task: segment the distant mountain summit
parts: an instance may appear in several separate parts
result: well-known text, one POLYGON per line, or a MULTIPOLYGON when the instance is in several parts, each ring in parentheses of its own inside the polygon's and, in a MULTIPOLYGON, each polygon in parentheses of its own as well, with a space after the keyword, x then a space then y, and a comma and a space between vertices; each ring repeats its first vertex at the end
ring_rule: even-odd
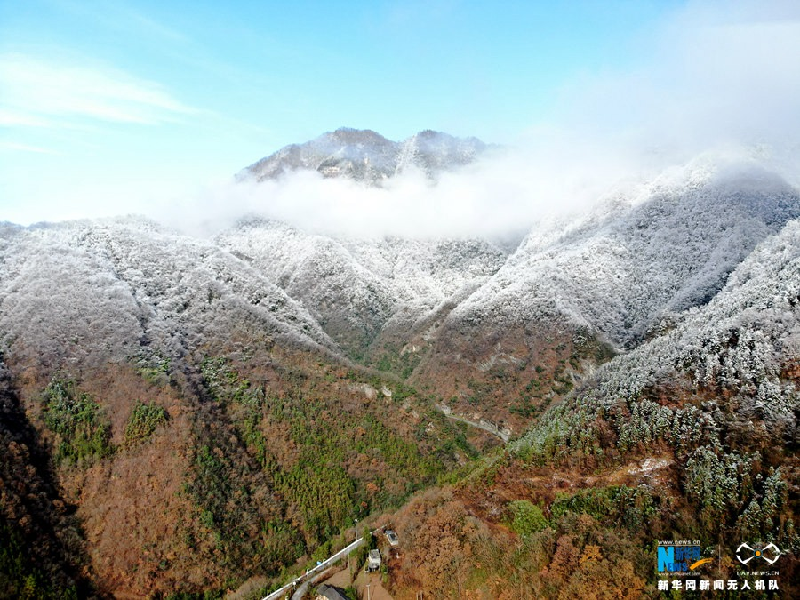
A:
POLYGON ((420 132, 401 142, 389 140, 374 131, 340 128, 305 143, 289 145, 247 167, 241 174, 245 177, 253 177, 259 181, 276 178, 285 173, 296 171, 311 170, 319 172, 326 178, 346 178, 375 185, 411 168, 418 168, 433 180, 440 172, 452 170, 472 162, 487 148, 486 144, 476 138, 457 138, 448 134, 428 130, 420 132))

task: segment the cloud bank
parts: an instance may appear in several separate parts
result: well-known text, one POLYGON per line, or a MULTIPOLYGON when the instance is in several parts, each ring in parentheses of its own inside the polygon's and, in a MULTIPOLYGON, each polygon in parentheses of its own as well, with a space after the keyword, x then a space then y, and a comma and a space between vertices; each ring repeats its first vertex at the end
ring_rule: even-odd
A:
POLYGON ((421 238, 487 236, 500 238, 523 235, 533 222, 546 220, 585 206, 611 185, 628 174, 628 169, 615 155, 601 161, 593 158, 591 163, 572 148, 552 146, 537 155, 530 148, 523 152, 513 149, 499 150, 472 165, 457 171, 441 173, 434 184, 421 171, 409 170, 388 180, 378 189, 347 179, 325 179, 316 172, 300 171, 288 174, 277 180, 222 183, 202 190, 197 197, 174 204, 165 219, 168 224, 193 234, 210 235, 232 225, 246 214, 280 220, 316 233, 362 238, 392 235, 421 238))
POLYGON ((196 232, 214 233, 247 213, 283 220, 312 231, 363 237, 387 235, 424 236, 500 235, 527 229, 532 223, 583 209, 618 183, 643 181, 668 168, 684 164, 700 153, 767 165, 797 186, 800 149, 800 6, 793 2, 690 2, 641 40, 642 59, 625 71, 595 74, 570 82, 561 89, 557 109, 547 122, 534 124, 504 151, 459 172, 443 174, 435 186, 413 172, 391 180, 383 189, 366 188, 350 181, 325 180, 313 173, 295 173, 276 182, 223 184, 208 188, 190 201, 178 202, 167 221, 196 232), (187 213, 198 217, 187 221, 187 213))

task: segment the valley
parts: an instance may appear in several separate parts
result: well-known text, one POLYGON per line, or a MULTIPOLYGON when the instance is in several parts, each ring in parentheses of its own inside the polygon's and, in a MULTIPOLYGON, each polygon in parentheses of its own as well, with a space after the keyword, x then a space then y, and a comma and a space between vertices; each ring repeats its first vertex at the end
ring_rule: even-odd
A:
MULTIPOLYGON (((741 542, 773 543, 781 549, 778 598, 797 595, 797 426, 800 374, 800 192, 759 163, 710 166, 706 157, 643 183, 632 192, 608 194, 584 212, 533 225, 521 239, 352 236, 319 233, 266 217, 249 216, 209 238, 191 236, 138 216, 0 227, 0 376, 2 472, 0 476, 0 595, 21 597, 262 598, 375 528, 392 526, 403 544, 376 578, 392 598, 660 598, 657 540, 695 540, 714 560, 698 578, 743 581, 734 553, 741 542)), ((394 143, 371 131, 338 130, 306 144, 286 147, 239 175, 267 181, 304 169, 371 187, 384 185, 413 166, 434 182, 441 173, 456 174, 492 149, 478 141, 428 132, 394 143)), ((368 543, 349 556, 360 569, 368 543)))

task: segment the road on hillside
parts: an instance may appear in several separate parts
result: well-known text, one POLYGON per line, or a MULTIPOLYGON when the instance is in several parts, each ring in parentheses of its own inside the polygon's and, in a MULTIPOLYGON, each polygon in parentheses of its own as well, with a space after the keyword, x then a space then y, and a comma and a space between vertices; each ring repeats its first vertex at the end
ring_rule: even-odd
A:
POLYGON ((449 406, 442 404, 435 404, 436 409, 449 419, 465 423, 469 425, 487 432, 507 443, 510 438, 508 430, 502 430, 496 425, 486 420, 476 421, 470 420, 464 417, 454 414, 449 406))
MULTIPOLYGON (((307 571, 302 575, 266 596, 261 600, 277 600, 283 598, 286 593, 294 590, 291 600, 299 600, 307 592, 309 584, 313 575, 326 569, 340 559, 347 556, 350 552, 360 547, 364 542, 363 538, 360 538, 320 563, 313 568, 307 571)), ((374 535, 385 528, 385 526, 370 532, 374 535)))

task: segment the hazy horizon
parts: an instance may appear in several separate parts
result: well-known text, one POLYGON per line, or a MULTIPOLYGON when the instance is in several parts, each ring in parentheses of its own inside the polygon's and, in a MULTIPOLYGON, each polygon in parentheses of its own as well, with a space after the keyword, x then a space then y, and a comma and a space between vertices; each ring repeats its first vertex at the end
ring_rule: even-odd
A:
POLYGON ((500 5, 489 15, 477 7, 448 2, 420 5, 329 5, 325 14, 310 15, 300 7, 278 21, 266 19, 268 10, 244 5, 226 12, 206 5, 191 16, 150 3, 115 2, 100 8, 81 2, 42 2, 54 10, 47 18, 30 8, 4 6, 0 34, 0 219, 24 224, 135 213, 197 230, 207 221, 217 228, 252 212, 316 229, 438 235, 498 232, 525 221, 586 206, 620 182, 640 180, 709 152, 762 160, 797 186, 800 80, 800 5, 778 0, 767 2, 675 2, 613 3, 602 8, 581 2, 571 10, 500 5), (413 173, 392 181, 381 191, 303 173, 258 186, 234 183, 233 174, 289 143, 300 143, 342 126, 371 129, 391 139, 402 139, 427 128, 465 137, 472 135, 509 148, 502 160, 486 160, 458 174, 444 174, 435 187, 413 173), (408 39, 418 41, 422 49, 406 49, 408 39))

